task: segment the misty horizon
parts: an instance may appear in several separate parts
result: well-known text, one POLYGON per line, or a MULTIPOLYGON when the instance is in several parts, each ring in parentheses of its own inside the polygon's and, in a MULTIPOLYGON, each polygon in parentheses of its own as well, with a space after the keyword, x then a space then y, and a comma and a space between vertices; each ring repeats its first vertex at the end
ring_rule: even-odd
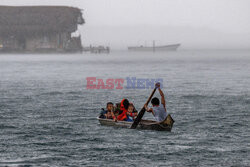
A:
POLYGON ((250 12, 248 8, 250 1, 244 0, 239 1, 233 0, 210 1, 200 0, 192 0, 188 1, 180 0, 175 1, 147 0, 142 1, 138 0, 134 1, 130 0, 99 0, 83 1, 79 0, 71 1, 61 0, 63 1, 56 0, 52 2, 47 0, 41 1, 24 0, 20 1, 12 0, 14 1, 1 0, 0 5, 19 6, 70 6, 82 9, 83 17, 87 23, 78 27, 78 32, 75 33, 81 35, 83 46, 96 45, 94 46, 102 45, 109 46, 113 49, 120 49, 125 50, 129 46, 152 45, 153 39, 157 45, 164 45, 176 43, 181 43, 180 49, 250 49, 250 24, 249 20, 250 12))
POLYGON ((80 26, 79 30, 81 31, 82 39, 83 46, 94 45, 110 45, 114 49, 120 49, 122 50, 127 49, 128 46, 152 46, 152 42, 155 41, 156 45, 165 45, 177 43, 180 43, 181 45, 180 49, 250 49, 250 39, 247 34, 233 33, 226 33, 218 31, 204 27, 200 28, 179 26, 174 27, 168 26, 154 26, 150 25, 144 26, 96 26, 89 26, 86 30, 87 22, 86 25, 80 26))

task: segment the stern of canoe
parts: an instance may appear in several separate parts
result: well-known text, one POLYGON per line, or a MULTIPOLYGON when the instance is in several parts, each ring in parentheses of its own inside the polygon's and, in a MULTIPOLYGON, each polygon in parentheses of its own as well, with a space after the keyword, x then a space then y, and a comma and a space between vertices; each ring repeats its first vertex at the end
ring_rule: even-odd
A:
POLYGON ((175 122, 171 116, 172 115, 168 115, 165 120, 161 122, 157 122, 148 120, 141 120, 141 121, 138 126, 138 128, 143 129, 153 130, 162 131, 171 131, 172 127, 173 127, 173 123, 175 122))

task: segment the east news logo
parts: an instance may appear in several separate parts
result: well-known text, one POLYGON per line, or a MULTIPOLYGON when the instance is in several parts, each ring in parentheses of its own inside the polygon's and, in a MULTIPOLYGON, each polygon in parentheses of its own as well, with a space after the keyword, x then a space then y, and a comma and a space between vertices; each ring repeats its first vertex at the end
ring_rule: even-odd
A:
POLYGON ((127 89, 154 89, 155 85, 155 83, 159 82, 161 85, 161 89, 163 86, 163 79, 161 78, 157 78, 153 79, 145 78, 127 77, 125 78, 127 79, 120 78, 116 78, 118 79, 112 78, 104 79, 93 77, 87 77, 86 80, 87 80, 87 84, 86 89, 127 89))

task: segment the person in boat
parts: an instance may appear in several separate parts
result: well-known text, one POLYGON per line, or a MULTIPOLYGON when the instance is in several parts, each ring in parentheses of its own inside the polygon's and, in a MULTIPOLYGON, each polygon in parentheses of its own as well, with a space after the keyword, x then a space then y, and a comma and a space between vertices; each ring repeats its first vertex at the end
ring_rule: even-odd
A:
POLYGON ((133 103, 130 103, 128 109, 127 116, 127 120, 125 121, 133 122, 135 118, 137 115, 137 111, 136 111, 134 106, 133 103))
POLYGON ((127 99, 124 99, 121 101, 119 115, 117 116, 117 120, 122 121, 126 121, 128 118, 128 108, 130 103, 129 102, 127 99))
POLYGON ((114 107, 112 102, 108 102, 106 108, 106 110, 102 109, 104 110, 102 111, 99 118, 113 119, 114 115, 113 110, 114 107))
POLYGON ((160 83, 157 83, 156 86, 161 96, 161 104, 160 101, 157 97, 154 97, 151 101, 151 103, 153 107, 149 109, 148 109, 146 104, 144 105, 146 106, 144 106, 147 112, 151 112, 152 113, 154 117, 157 122, 160 122, 166 119, 167 115, 165 99, 164 95, 161 89, 160 88, 160 83))

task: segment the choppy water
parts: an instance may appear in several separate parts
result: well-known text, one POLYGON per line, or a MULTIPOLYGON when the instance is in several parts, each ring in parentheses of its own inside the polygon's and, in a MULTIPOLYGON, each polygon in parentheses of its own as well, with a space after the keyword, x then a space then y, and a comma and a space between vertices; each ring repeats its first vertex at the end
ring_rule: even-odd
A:
MULTIPOLYGON (((250 51, 180 51, 169 53, 148 53, 114 52, 108 55, 83 54, 79 55, 0 55, 0 166, 250 166, 250 51), (128 77, 147 78, 164 78, 164 91, 166 98, 168 111, 176 121, 171 132, 143 131, 100 126, 96 118, 100 110, 107 101, 119 102, 124 97, 135 103, 136 108, 140 109, 146 101, 152 90, 130 90, 126 89, 118 90, 86 90, 86 77, 111 78, 124 78, 128 77)), ((144 117, 154 119, 148 112, 144 117)))

